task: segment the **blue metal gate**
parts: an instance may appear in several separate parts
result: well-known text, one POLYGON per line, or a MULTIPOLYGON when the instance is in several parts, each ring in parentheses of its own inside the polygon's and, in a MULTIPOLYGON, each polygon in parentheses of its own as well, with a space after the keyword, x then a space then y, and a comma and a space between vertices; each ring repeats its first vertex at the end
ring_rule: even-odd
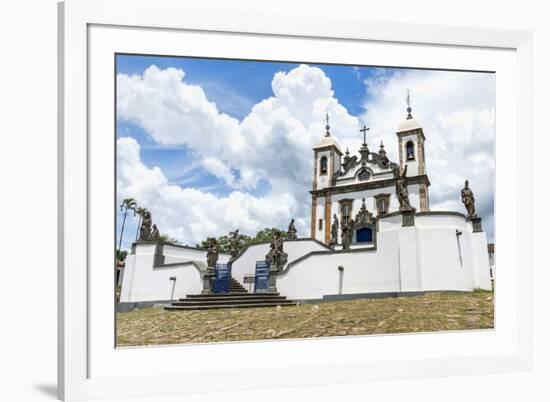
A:
POLYGON ((231 263, 221 264, 223 263, 216 263, 215 268, 215 275, 212 287, 212 293, 225 293, 229 292, 229 290, 231 279, 231 263))
POLYGON ((267 292, 269 287, 269 274, 270 264, 265 261, 256 261, 255 277, 255 281, 254 292, 257 293, 267 292))

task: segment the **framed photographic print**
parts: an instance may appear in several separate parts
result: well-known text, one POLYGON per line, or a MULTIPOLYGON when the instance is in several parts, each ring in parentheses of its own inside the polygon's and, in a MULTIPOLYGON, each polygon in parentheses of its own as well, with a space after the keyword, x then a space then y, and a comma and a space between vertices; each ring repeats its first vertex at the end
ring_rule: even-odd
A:
POLYGON ((60 4, 60 136, 59 393, 63 399, 168 395, 184 393, 525 370, 531 366, 530 280, 531 276, 531 120, 531 35, 523 32, 253 15, 214 15, 186 9, 175 1, 73 1, 60 4))

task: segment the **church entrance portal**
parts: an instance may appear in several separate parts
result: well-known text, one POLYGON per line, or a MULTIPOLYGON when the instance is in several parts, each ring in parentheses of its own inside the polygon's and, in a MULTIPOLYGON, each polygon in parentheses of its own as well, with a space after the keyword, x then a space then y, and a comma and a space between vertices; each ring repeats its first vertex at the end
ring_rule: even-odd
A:
POLYGON ((356 239, 357 243, 371 243, 373 240, 373 233, 371 228, 362 228, 356 231, 356 239))

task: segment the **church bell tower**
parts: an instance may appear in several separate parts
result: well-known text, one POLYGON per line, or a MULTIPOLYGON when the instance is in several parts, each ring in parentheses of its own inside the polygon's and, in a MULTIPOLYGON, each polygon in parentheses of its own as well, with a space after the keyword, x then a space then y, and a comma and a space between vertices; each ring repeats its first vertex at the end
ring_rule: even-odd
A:
MULTIPOLYGON (((398 138, 399 156, 399 164, 402 171, 407 165, 407 177, 420 176, 426 177, 425 151, 424 146, 425 138, 423 130, 419 123, 412 117, 412 110, 410 102, 410 93, 407 91, 407 117, 398 127, 396 134, 398 138)), ((420 212, 424 212, 429 211, 428 185, 424 182, 419 183, 419 208, 420 212)))
MULTIPOLYGON (((340 170, 341 158, 343 154, 338 143, 330 133, 329 117, 327 112, 325 121, 326 123, 325 127, 326 131, 324 136, 313 148, 314 154, 313 191, 325 189, 334 185, 334 174, 340 170)), ((320 197, 312 194, 311 223, 311 238, 322 239, 327 245, 330 241, 330 233, 332 205, 331 195, 328 191, 324 196, 320 197)))

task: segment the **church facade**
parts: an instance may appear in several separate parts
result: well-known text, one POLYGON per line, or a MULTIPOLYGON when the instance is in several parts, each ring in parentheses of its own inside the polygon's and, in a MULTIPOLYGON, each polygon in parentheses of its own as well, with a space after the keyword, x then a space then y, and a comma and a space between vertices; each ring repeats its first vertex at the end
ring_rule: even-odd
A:
MULTIPOLYGON (((330 127, 327 122, 325 136, 313 147, 314 155, 313 183, 311 192, 311 237, 328 245, 332 243, 340 243, 341 239, 334 235, 335 229, 343 224, 349 224, 363 205, 378 218, 400 210, 400 206, 395 189, 395 172, 404 172, 407 179, 408 194, 411 206, 417 212, 429 212, 429 191, 430 181, 427 174, 424 149, 425 137, 422 127, 412 116, 410 105, 406 119, 399 124, 396 134, 399 152, 399 164, 389 161, 382 142, 377 152, 370 151, 366 138, 367 127, 362 128, 364 139, 358 155, 350 156, 349 150, 343 153, 338 143, 330 133, 330 127)), ((362 231, 360 227, 352 235, 351 244, 356 245, 371 242, 373 237, 368 231, 362 231)))

